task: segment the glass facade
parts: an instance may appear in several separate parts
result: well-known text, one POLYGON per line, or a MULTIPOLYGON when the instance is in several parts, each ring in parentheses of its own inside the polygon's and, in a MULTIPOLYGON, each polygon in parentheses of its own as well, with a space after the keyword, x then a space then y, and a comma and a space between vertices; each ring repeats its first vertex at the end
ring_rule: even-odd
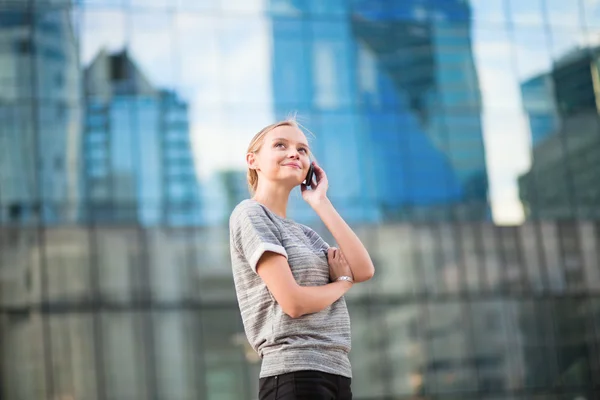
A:
POLYGON ((187 103, 182 102, 174 92, 155 89, 136 66, 126 51, 110 55, 103 51, 91 63, 85 72, 86 116, 83 150, 83 183, 84 201, 82 208, 87 218, 101 222, 134 223, 138 222, 143 225, 196 226, 202 224, 200 197, 199 186, 191 151, 187 103))
MULTIPOLYGON (((304 127, 317 159, 329 175, 331 201, 367 245, 376 267, 375 278, 352 288, 346 296, 352 323, 353 392, 356 399, 596 399, 600 397, 600 182, 599 59, 600 3, 585 0, 331 0, 28 0, 0 0, 0 399, 255 399, 261 362, 246 341, 234 291, 229 256, 228 213, 247 195, 244 152, 252 136, 265 125, 293 114, 304 127)), ((316 228, 330 244, 335 242, 296 190, 291 197, 289 216, 316 228)))
POLYGON ((600 215, 600 191, 597 187, 597 183, 600 179, 600 127, 597 116, 600 105, 598 94, 600 83, 599 64, 600 50, 596 47, 576 49, 566 54, 555 63, 551 71, 534 78, 524 84, 524 93, 530 93, 529 119, 531 124, 533 154, 531 169, 519 179, 520 192, 528 213, 532 218, 588 218, 597 219, 600 215), (560 115, 561 120, 560 125, 556 123, 560 115))

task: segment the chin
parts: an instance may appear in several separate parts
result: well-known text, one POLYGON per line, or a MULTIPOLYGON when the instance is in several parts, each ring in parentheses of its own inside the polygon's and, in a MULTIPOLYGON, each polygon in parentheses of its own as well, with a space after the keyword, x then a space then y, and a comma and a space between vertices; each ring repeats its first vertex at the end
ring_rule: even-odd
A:
POLYGON ((296 176, 289 176, 279 180, 279 181, 282 185, 295 187, 301 185, 303 179, 300 179, 296 176))

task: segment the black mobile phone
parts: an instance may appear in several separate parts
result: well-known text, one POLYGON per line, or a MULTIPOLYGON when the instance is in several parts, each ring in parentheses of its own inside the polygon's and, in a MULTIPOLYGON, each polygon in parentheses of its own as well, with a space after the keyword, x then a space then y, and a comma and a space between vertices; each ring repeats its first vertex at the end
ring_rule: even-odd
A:
POLYGON ((307 187, 311 187, 312 182, 313 184, 314 168, 312 162, 311 165, 310 164, 309 169, 304 183, 307 187))

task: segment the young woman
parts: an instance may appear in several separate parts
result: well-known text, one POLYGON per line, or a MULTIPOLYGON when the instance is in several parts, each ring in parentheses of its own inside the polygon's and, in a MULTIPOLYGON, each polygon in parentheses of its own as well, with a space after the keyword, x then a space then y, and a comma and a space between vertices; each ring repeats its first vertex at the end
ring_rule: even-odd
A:
POLYGON ((349 315, 343 295, 357 282, 369 280, 374 275, 374 266, 366 249, 357 236, 339 215, 327 197, 328 181, 324 170, 309 158, 310 150, 305 136, 293 119, 271 125, 260 131, 251 141, 246 157, 248 168, 248 185, 253 198, 242 201, 233 211, 230 218, 230 247, 235 288, 246 335, 251 345, 263 360, 259 380, 259 399, 352 399, 351 384, 352 373, 348 355, 351 347, 349 315), (285 217, 290 191, 300 184, 303 199, 312 207, 336 240, 339 248, 330 247, 314 230, 285 217), (312 164, 316 181, 303 183, 312 164))

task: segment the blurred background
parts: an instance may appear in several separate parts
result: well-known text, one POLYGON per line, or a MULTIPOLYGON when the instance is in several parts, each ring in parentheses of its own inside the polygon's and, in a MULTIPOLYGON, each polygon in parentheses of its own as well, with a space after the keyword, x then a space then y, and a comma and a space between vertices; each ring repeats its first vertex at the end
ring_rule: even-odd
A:
MULTIPOLYGON (((252 136, 265 125, 294 114, 307 131, 313 152, 329 175, 331 201, 364 241, 377 267, 375 277, 346 294, 353 327, 353 390, 356 399, 513 399, 594 400, 600 396, 600 0, 0 0, 0 398, 9 400, 198 399, 256 399, 260 361, 246 342, 233 285, 229 254, 228 214, 247 195, 244 152, 252 136)), ((332 244, 334 240, 297 192, 292 193, 289 216, 318 230, 332 244)))

